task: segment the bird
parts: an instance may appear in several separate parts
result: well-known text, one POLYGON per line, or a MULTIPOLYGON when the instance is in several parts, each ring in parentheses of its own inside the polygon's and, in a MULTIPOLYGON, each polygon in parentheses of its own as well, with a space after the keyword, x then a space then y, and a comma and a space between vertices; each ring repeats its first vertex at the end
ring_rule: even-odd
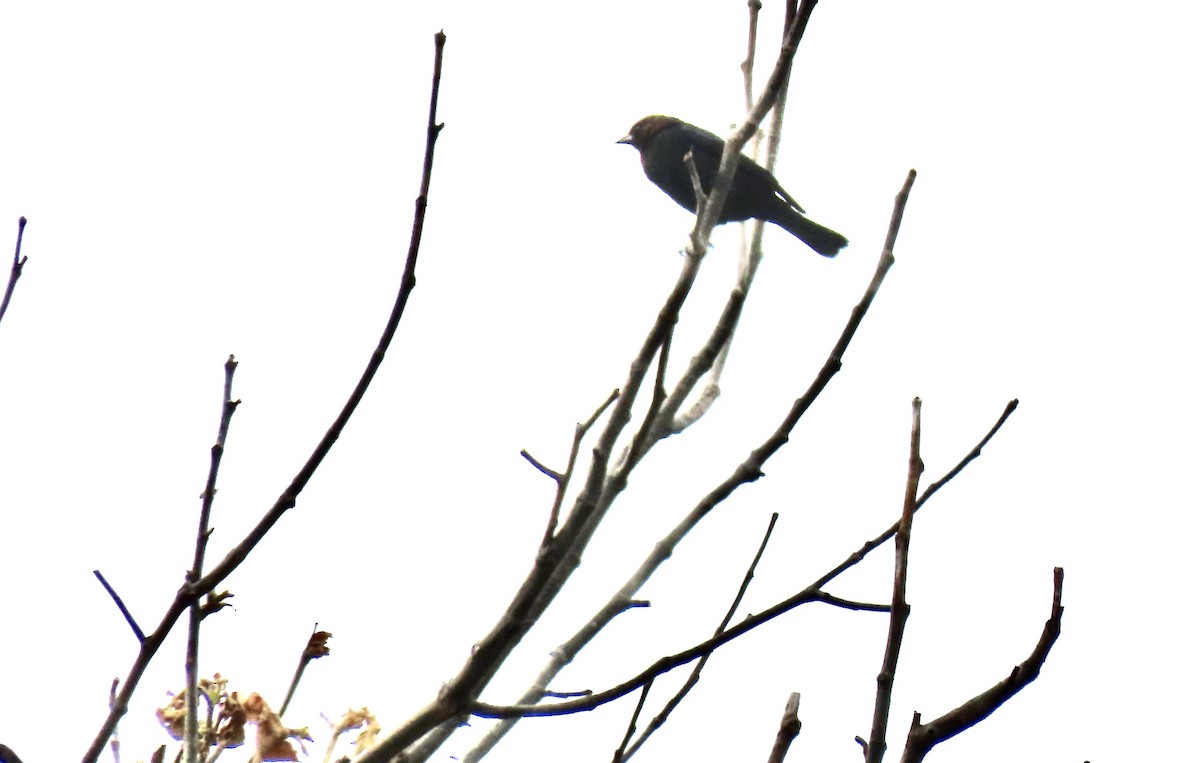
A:
MULTIPOLYGON (((652 115, 639 119, 618 143, 631 145, 639 151, 644 172, 649 179, 682 207, 694 213, 697 206, 691 174, 683 159, 690 149, 701 186, 705 192, 710 194, 724 147, 724 140, 714 134, 674 117, 659 115, 652 115)), ((771 173, 744 155, 740 155, 727 199, 718 219, 718 224, 753 218, 775 224, 798 238, 819 254, 828 257, 835 255, 849 242, 844 236, 805 217, 802 209, 771 173)))

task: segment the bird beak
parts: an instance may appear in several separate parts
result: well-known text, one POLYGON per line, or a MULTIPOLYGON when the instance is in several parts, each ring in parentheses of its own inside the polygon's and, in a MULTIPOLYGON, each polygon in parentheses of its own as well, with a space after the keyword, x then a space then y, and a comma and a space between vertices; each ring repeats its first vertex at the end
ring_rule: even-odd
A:
POLYGON ((634 140, 633 135, 630 133, 620 139, 615 143, 620 144, 625 144, 634 145, 634 140))

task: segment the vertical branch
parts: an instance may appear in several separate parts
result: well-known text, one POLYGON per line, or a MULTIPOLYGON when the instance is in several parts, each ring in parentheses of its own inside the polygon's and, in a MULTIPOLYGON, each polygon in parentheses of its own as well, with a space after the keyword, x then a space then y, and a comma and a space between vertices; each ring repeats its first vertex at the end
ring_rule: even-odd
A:
POLYGON ((23 234, 27 221, 22 215, 18 222, 18 233, 10 275, 3 298, 0 302, 0 320, 2 320, 9 306, 16 283, 22 275, 23 267, 28 257, 21 257, 21 249, 23 238, 23 234))
MULTIPOLYGON (((211 510, 215 498, 217 477, 232 416, 240 402, 232 400, 232 381, 238 363, 231 354, 224 365, 225 375, 222 409, 216 441, 211 450, 209 473, 203 494, 192 567, 185 577, 189 588, 202 577, 205 553, 210 533, 211 510)), ((200 763, 201 758, 198 717, 198 687, 199 675, 198 656, 200 623, 203 617, 198 596, 194 596, 189 605, 188 634, 185 661, 186 691, 185 746, 188 763, 200 763)))
MULTIPOLYGON (((775 173, 781 141, 790 80, 792 62, 789 62, 788 75, 782 80, 776 105, 771 112, 771 124, 767 131, 767 144, 766 155, 761 164, 770 172, 775 173)), ((751 231, 750 246, 745 258, 740 264, 740 281, 744 288, 748 289, 762 258, 762 243, 764 224, 756 220, 750 225, 751 231)), ((791 29, 797 14, 797 0, 786 0, 783 27, 786 41, 787 30, 791 29)))
MULTIPOLYGON (((806 3, 803 18, 797 23, 800 11, 797 7, 797 0, 788 0, 785 6, 784 35, 781 45, 781 55, 762 101, 774 101, 766 110, 756 109, 751 96, 753 64, 757 38, 758 0, 750 0, 750 11, 747 59, 742 65, 748 120, 756 113, 771 114, 766 160, 762 165, 769 171, 774 172, 781 138, 786 101, 796 44, 816 1, 806 3), (791 55, 783 55, 789 48, 791 43, 791 55)), ((720 394, 720 382, 741 313, 740 308, 731 313, 728 337, 718 346, 704 389, 688 410, 674 417, 669 432, 675 433, 689 426, 705 414, 720 394)), ((739 259, 737 285, 727 304, 727 311, 739 300, 744 303, 762 258, 763 221, 749 220, 742 223, 742 243, 739 259)), ((758 161, 760 138, 759 117, 749 135, 752 158, 758 161)), ((691 394, 694 383, 677 385, 677 396, 681 398, 673 407, 678 410, 684 398, 691 394)))
POLYGON ((749 22, 747 48, 747 56, 741 65, 743 75, 745 110, 749 112, 753 105, 753 69, 756 50, 758 17, 762 7, 761 0, 748 0, 749 22))
POLYGON ((768 763, 782 763, 792 742, 799 733, 801 725, 798 715, 799 693, 792 693, 787 701, 775 742, 768 759, 768 763))
POLYGON ((781 88, 790 75, 791 65, 817 0, 803 0, 794 18, 788 29, 777 60, 761 96, 750 111, 743 123, 726 142, 717 175, 713 181, 712 189, 706 200, 700 200, 696 225, 691 235, 689 254, 698 257, 703 255, 720 212, 725 203, 741 149, 758 129, 763 119, 776 103, 781 88))
MULTIPOLYGON (((113 758, 114 763, 120 763, 120 744, 119 735, 115 728, 109 745, 113 758)), ((119 684, 119 678, 114 678, 111 683, 110 688, 110 697, 109 704, 110 710, 115 701, 119 684)), ((0 761, 9 762, 0 755, 0 761)))
POLYGON ((895 537, 895 565, 891 614, 883 664, 877 679, 877 691, 873 721, 865 756, 868 763, 880 763, 886 747, 886 729, 900 648, 909 608, 905 600, 908 562, 912 521, 917 499, 917 489, 923 466, 920 455, 921 419, 921 399, 915 397, 912 403, 913 419, 910 443, 909 466, 901 518, 895 537))

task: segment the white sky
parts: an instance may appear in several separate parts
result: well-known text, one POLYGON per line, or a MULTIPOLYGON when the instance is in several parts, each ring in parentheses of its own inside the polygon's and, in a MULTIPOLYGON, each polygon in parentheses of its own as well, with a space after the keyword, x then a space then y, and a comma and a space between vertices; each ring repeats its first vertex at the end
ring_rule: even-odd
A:
MULTIPOLYGON (((30 761, 76 760, 101 722, 111 679, 127 673, 136 643, 90 571, 101 568, 149 631, 183 578, 219 409, 223 360, 235 353, 240 399, 220 484, 211 554, 217 558, 268 508, 333 418, 375 343, 399 279, 416 193, 435 31, 448 33, 438 154, 418 283, 392 352, 357 416, 297 507, 228 583, 237 608, 207 622, 201 668, 278 702, 313 621, 334 634, 332 657, 312 665, 287 720, 298 725, 368 704, 391 729, 433 695, 488 629, 531 564, 552 488, 517 456, 521 447, 561 466, 573 427, 616 385, 675 277, 690 218, 644 179, 633 150, 613 143, 641 115, 667 112, 724 134, 740 117, 745 3, 732 2, 244 4, 9 4, 0 49, 0 242, 12 246, 18 215, 28 216, 26 273, 0 331, 0 572, 6 603, 0 638, 0 739, 30 761)), ((931 719, 1000 679, 1031 651, 1049 611, 1052 566, 1066 567, 1064 631, 1039 680, 990 719, 933 753, 940 760, 1098 761, 1173 758, 1196 716, 1195 589, 1196 266, 1196 11, 1179 3, 826 2, 817 7, 797 62, 778 177, 817 220, 848 235, 851 247, 829 262, 774 229, 716 408, 703 423, 647 461, 551 615, 485 697, 510 702, 541 658, 621 583, 657 537, 768 434, 817 371, 874 268, 894 196, 910 166, 919 171, 890 276, 831 387, 758 481, 717 511, 643 592, 655 606, 626 615, 555 683, 556 689, 602 688, 706 636, 723 613, 772 510, 783 515, 745 606, 756 612, 808 583, 895 519, 902 495, 911 397, 924 398, 927 481, 941 475, 978 440, 1013 396, 1022 405, 982 458, 919 515, 891 742, 897 755, 914 709, 931 719)), ((859 760, 854 734, 867 735, 886 617, 803 609, 717 654, 700 689, 641 756, 648 760, 765 758, 788 692, 803 694, 796 759, 859 760)), ((608 760, 633 706, 633 698, 578 718, 522 722, 492 760, 608 760)), ((152 710, 182 684, 181 636, 159 654, 121 728, 126 761, 142 759, 163 739, 152 710)), ((674 346, 678 360, 705 334, 733 277, 736 229, 718 235, 674 346)), ((887 600, 891 547, 833 587, 836 594, 887 600)), ((767 4, 760 47, 772 57, 780 4, 767 4)), ((467 750, 470 731, 443 747, 437 761, 467 750)))

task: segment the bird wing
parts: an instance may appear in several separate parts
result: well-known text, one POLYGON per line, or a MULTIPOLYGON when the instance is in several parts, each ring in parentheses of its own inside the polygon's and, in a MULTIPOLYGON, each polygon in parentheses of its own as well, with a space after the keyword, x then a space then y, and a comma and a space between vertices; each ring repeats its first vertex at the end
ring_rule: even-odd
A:
POLYGON ((643 166, 649 178, 680 205, 695 213, 696 201, 690 173, 684 164, 684 159, 689 150, 705 193, 711 191, 712 180, 719 166, 722 144, 721 140, 711 133, 683 124, 661 131, 644 150, 642 156, 643 166))
MULTIPOLYGON (((686 123, 677 128, 678 132, 690 140, 698 173, 703 180, 702 186, 707 194, 712 191, 711 179, 716 177, 724 147, 724 139, 710 132, 686 123)), ((799 212, 804 213, 803 207, 784 189, 770 172, 743 154, 738 166, 738 173, 747 173, 756 177, 758 184, 775 190, 778 195, 790 206, 799 212)))
POLYGON ((805 211, 793 197, 780 185, 776 179, 776 191, 779 196, 798 212, 804 213, 805 211))

